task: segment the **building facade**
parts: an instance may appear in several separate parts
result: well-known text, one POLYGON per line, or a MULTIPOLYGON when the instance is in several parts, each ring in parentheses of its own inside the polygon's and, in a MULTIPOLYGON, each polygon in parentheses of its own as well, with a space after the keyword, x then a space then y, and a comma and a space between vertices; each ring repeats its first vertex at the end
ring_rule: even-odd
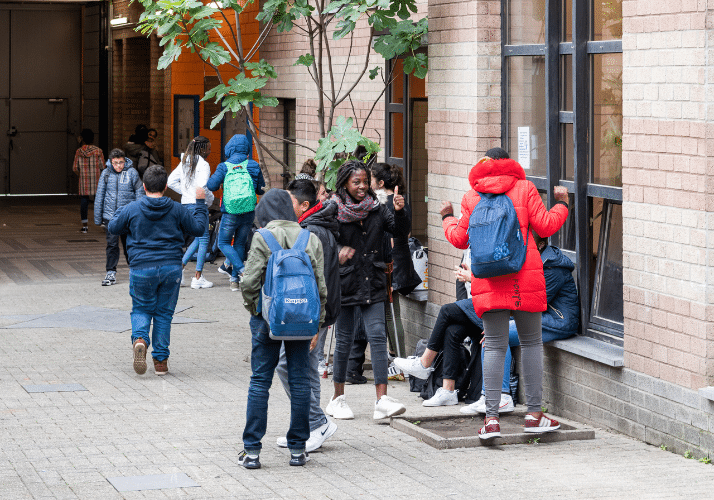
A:
MULTIPOLYGON (((568 187, 571 213, 562 229, 550 239, 575 262, 581 307, 581 336, 545 347, 544 401, 551 413, 617 431, 677 452, 705 456, 714 452, 714 339, 713 314, 714 274, 710 272, 714 202, 709 176, 714 172, 714 77, 707 63, 714 41, 713 12, 708 2, 624 0, 582 2, 575 0, 424 0, 413 18, 429 17, 427 81, 401 75, 388 83, 365 80, 337 110, 364 126, 365 134, 383 146, 379 159, 403 166, 408 183, 408 198, 414 210, 413 232, 429 249, 429 301, 400 297, 409 351, 419 338, 427 338, 440 306, 455 299, 453 269, 462 255, 444 239, 439 212, 441 200, 450 200, 458 210, 471 168, 490 146, 503 146, 524 168, 550 207, 554 185, 568 187)), ((314 85, 304 67, 292 65, 296 57, 305 53, 305 39, 297 34, 271 32, 259 55, 276 66, 279 77, 264 92, 279 99, 279 107, 259 111, 263 139, 292 167, 288 170, 266 159, 271 185, 279 188, 311 153, 268 136, 286 137, 314 148, 320 133, 314 117, 317 103, 314 85)), ((170 145, 165 153, 176 165, 181 124, 187 122, 216 142, 226 134, 207 130, 205 103, 195 104, 209 83, 195 55, 185 53, 179 63, 149 81, 149 119, 170 145)), ((347 82, 356 77, 367 55, 368 26, 358 25, 351 50, 349 40, 333 43, 335 71, 347 82)), ((387 74, 400 68, 401 60, 385 61, 371 50, 370 60, 387 74)), ((141 41, 153 72, 159 40, 141 41)), ((114 31, 114 80, 116 89, 117 45, 127 43, 114 31)), ((128 101, 114 102, 114 114, 126 112, 128 101)), ((133 126, 123 124, 120 133, 126 135, 133 126)))

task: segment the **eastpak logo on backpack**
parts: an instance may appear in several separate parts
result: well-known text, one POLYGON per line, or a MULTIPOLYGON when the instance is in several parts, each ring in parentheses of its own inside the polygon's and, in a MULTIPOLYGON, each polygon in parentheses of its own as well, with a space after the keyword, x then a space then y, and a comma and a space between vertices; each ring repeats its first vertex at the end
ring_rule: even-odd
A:
POLYGON ((471 255, 471 271, 475 278, 490 278, 515 273, 521 269, 525 261, 528 241, 528 235, 524 244, 518 218, 512 200, 505 194, 483 193, 479 192, 480 200, 470 215, 468 232, 471 255))
POLYGON ((318 331, 321 308, 318 286, 309 255, 305 252, 311 232, 303 228, 291 249, 283 249, 269 230, 264 228, 258 230, 272 252, 266 267, 265 281, 262 290, 261 313, 270 326, 270 337, 275 340, 310 340, 318 331))

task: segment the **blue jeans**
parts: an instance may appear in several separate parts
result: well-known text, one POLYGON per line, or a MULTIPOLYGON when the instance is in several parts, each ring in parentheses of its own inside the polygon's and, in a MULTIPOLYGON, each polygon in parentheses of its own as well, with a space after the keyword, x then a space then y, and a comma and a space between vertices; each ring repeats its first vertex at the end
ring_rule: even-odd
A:
POLYGON ((131 314, 132 332, 131 338, 132 342, 140 338, 146 342, 147 348, 151 343, 149 336, 149 330, 153 318, 153 329, 152 333, 153 345, 152 356, 160 362, 169 357, 170 332, 172 320, 178 298, 182 272, 182 266, 173 264, 148 268, 130 269, 130 294, 132 298, 132 310, 131 314))
MULTIPOLYGON (((327 423, 327 418, 320 406, 321 390, 320 379, 318 370, 319 358, 319 340, 317 347, 309 352, 309 375, 311 390, 310 410, 309 414, 310 432, 314 431, 320 427, 327 423)), ((288 376, 287 359, 285 349, 286 341, 280 349, 280 358, 276 369, 280 380, 289 399, 291 396, 288 376)), ((324 335, 329 327, 322 327, 318 332, 318 336, 322 333, 324 342, 324 335)))
POLYGON ((243 273, 245 260, 247 255, 246 243, 252 227, 256 212, 252 211, 242 214, 235 214, 223 213, 222 215, 218 239, 218 246, 222 253, 229 259, 233 266, 232 276, 231 281, 238 281, 239 276, 243 273), (233 244, 231 246, 231 240, 233 240, 233 244))
MULTIPOLYGON (((243 442, 245 451, 250 454, 259 454, 262 447, 261 441, 266 432, 269 392, 275 369, 278 364, 282 342, 270 339, 268 323, 259 315, 250 317, 250 325, 252 340, 251 363, 252 374, 247 398, 246 423, 243 434, 243 442)), ((290 426, 286 436, 290 453, 302 453, 305 449, 305 443, 310 436, 309 419, 310 399, 311 395, 309 375, 309 340, 302 341, 288 341, 284 343, 287 361, 288 379, 291 395, 291 413, 290 426)))
MULTIPOLYGON (((187 265, 193 255, 198 251, 196 269, 197 272, 202 272, 203 266, 205 262, 209 241, 209 228, 207 224, 203 235, 197 238, 195 238, 189 246, 183 257, 182 262, 183 266, 187 265)), ((183 206, 193 215, 196 211, 197 204, 187 204, 183 206)))
MULTIPOLYGON (((511 348, 520 346, 520 343, 515 322, 512 318, 509 322, 509 340, 504 365, 504 369, 502 385, 502 393, 506 393, 510 394, 510 369, 512 361, 512 357, 511 348)), ((545 343, 556 340, 560 340, 571 337, 572 333, 558 333, 546 330, 542 331, 542 342, 545 343)), ((481 362, 483 367, 484 356, 484 352, 482 348, 481 353, 481 362)), ((482 386, 482 394, 486 394, 483 391, 483 383, 482 386)))

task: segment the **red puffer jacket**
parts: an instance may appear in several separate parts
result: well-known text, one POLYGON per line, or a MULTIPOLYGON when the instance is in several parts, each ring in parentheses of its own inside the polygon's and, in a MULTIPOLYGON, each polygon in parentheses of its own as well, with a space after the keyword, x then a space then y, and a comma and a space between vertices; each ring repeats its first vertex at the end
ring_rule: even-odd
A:
MULTIPOLYGON (((442 222, 447 240, 457 248, 464 249, 469 246, 468 235, 469 219, 472 211, 480 199, 478 192, 491 193, 505 193, 513 202, 520 224, 521 231, 525 235, 529 225, 543 238, 551 236, 562 226, 568 215, 568 206, 560 201, 549 211, 545 208, 534 184, 526 180, 523 168, 515 161, 510 158, 500 160, 488 160, 473 167, 469 175, 469 181, 472 189, 463 196, 461 207, 461 218, 448 217, 442 222)), ((491 278, 472 280, 471 288, 475 311, 480 318, 484 312, 495 309, 520 310, 530 312, 541 312, 547 309, 547 300, 542 261, 533 237, 529 237, 526 260, 521 270, 517 273, 491 278)))

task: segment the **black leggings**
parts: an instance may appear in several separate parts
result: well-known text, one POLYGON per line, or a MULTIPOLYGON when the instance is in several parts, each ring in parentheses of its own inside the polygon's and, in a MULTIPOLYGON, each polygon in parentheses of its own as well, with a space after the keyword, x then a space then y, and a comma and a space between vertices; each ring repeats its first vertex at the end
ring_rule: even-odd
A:
POLYGON ((436 352, 444 350, 443 361, 443 378, 452 380, 456 380, 460 374, 458 370, 463 369, 458 362, 460 358, 459 349, 465 338, 471 337, 472 342, 478 342, 482 330, 474 324, 456 303, 450 303, 441 307, 426 348, 436 352))

